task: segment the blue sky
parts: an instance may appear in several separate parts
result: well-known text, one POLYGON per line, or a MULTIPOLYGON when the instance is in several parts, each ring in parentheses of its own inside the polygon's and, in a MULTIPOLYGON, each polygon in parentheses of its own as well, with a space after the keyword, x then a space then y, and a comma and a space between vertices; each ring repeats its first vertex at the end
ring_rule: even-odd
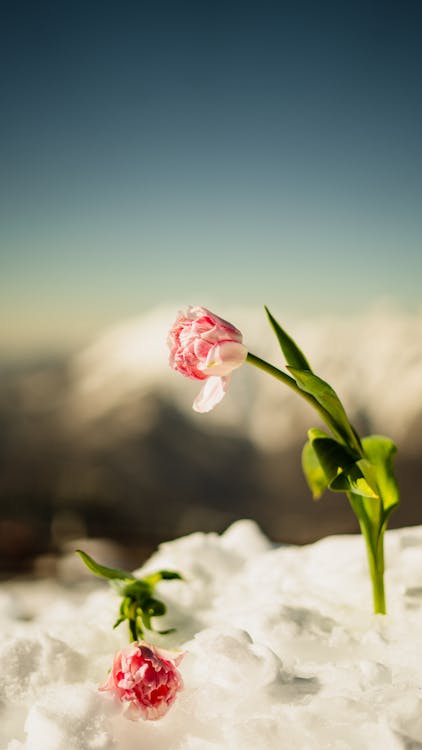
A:
POLYGON ((278 312, 356 311, 384 298, 410 309, 419 308, 422 273, 422 92, 421 12, 419 4, 378 2, 225 5, 203 3, 163 4, 155 11, 142 2, 47 3, 10 6, 3 16, 0 47, 3 114, 0 123, 1 174, 0 195, 0 352, 4 358, 72 349, 114 321, 163 303, 220 305, 218 312, 235 302, 267 303, 278 312))

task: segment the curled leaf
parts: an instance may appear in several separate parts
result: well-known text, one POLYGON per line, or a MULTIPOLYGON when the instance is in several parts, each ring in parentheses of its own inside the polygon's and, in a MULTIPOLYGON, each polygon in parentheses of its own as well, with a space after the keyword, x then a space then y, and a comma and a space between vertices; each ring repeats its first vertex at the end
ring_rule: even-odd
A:
POLYGON ((318 457, 312 445, 311 441, 307 441, 304 446, 302 453, 302 466, 304 474, 313 496, 313 500, 318 500, 328 486, 328 481, 319 461, 318 457))
POLYGON ((394 471, 393 460, 397 452, 397 448, 394 442, 390 439, 384 436, 378 435, 373 435, 363 438, 362 443, 365 455, 375 470, 376 481, 381 495, 384 512, 389 514, 393 509, 399 505, 400 500, 399 491, 394 471))

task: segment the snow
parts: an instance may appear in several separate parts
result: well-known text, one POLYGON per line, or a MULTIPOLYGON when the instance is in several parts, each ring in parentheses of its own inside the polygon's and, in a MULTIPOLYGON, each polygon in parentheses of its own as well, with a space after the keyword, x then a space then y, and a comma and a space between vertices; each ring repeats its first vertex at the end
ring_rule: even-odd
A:
POLYGON ((119 600, 106 584, 66 588, 52 581, 27 583, 9 582, 0 586, 0 626, 3 636, 0 651, 0 746, 1 750, 149 750, 268 750, 281 748, 350 750, 357 749, 409 750, 422 744, 422 527, 399 529, 386 534, 388 616, 372 616, 364 544, 359 536, 328 537, 310 546, 274 548, 251 520, 238 521, 222 535, 198 533, 162 544, 142 569, 142 573, 162 567, 180 569, 186 580, 161 582, 159 591, 169 608, 163 625, 178 628, 172 636, 154 638, 157 644, 186 650, 180 669, 186 686, 169 713, 159 722, 128 721, 111 695, 98 692, 116 650, 126 644, 125 626, 112 630, 119 600))

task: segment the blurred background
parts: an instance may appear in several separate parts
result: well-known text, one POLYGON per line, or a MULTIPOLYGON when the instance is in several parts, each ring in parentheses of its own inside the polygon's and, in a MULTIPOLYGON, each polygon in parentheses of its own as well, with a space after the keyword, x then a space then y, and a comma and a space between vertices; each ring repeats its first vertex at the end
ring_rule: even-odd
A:
POLYGON ((319 424, 307 406, 281 385, 247 365, 236 372, 227 397, 214 413, 199 416, 190 410, 198 386, 168 369, 165 338, 178 310, 191 303, 207 306, 239 327, 251 352, 279 364, 279 352, 262 310, 266 303, 306 352, 315 370, 334 385, 359 431, 387 433, 399 443, 397 466, 403 501, 390 525, 421 524, 422 434, 422 180, 421 5, 415 2, 289 3, 118 3, 106 2, 12 3, 2 9, 0 31, 2 114, 0 122, 0 576, 25 573, 66 575, 63 559, 81 539, 104 561, 137 566, 159 542, 198 530, 221 531, 238 518, 253 517, 275 542, 305 543, 331 533, 356 531, 356 523, 343 495, 327 495, 315 504, 301 475, 300 452, 308 428, 319 424))

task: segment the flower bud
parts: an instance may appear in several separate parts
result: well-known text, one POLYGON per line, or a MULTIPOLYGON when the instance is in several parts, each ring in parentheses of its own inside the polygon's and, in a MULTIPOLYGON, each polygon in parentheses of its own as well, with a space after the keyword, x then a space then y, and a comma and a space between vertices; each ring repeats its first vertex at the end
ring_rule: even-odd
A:
POLYGON ((179 314, 169 333, 167 341, 170 351, 170 364, 173 369, 192 379, 205 381, 201 390, 193 405, 194 410, 200 412, 208 412, 224 398, 232 371, 242 365, 247 355, 247 349, 242 342, 242 335, 238 329, 205 308, 189 306, 185 312, 179 314))
POLYGON ((148 720, 156 720, 164 716, 176 699, 177 692, 183 688, 183 681, 177 667, 184 655, 183 652, 169 651, 150 645, 143 641, 135 641, 128 647, 116 653, 112 669, 107 680, 100 690, 105 691, 110 691, 117 696, 126 707, 126 713, 127 717, 134 720, 141 718, 148 720))

